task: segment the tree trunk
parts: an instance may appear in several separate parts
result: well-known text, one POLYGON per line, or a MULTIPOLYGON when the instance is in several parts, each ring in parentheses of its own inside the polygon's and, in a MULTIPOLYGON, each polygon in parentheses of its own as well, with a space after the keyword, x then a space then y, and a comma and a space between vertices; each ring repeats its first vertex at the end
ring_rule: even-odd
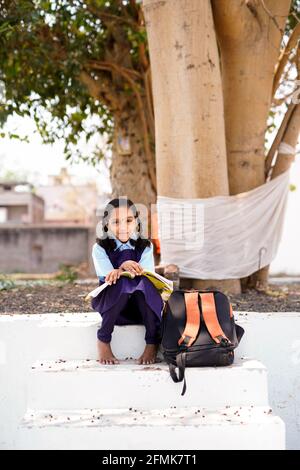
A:
MULTIPOLYGON (((226 154, 222 88, 219 59, 210 2, 194 0, 185 1, 177 0, 144 0, 143 7, 146 23, 151 62, 155 117, 156 140, 157 193, 162 196, 186 198, 200 198, 229 194, 226 154)), ((197 288, 211 286, 222 287, 226 290, 240 292, 240 280, 217 281, 213 280, 197 280, 188 278, 181 281, 181 285, 197 288)))
MULTIPOLYGON (((282 142, 289 144, 291 147, 296 148, 299 136, 300 126, 300 105, 298 104, 294 109, 292 114, 287 125, 287 127, 283 136, 282 142)), ((295 159, 295 154, 291 153, 291 154, 282 153, 278 152, 274 166, 273 170, 272 168, 271 179, 272 179, 281 174, 289 169, 292 163, 295 159)))
MULTIPOLYGON (((265 167, 264 144, 268 115, 273 96, 273 85, 275 65, 279 57, 281 40, 286 19, 290 8, 291 0, 265 0, 264 3, 257 0, 248 0, 238 2, 225 0, 212 0, 212 6, 221 57, 222 75, 223 86, 229 184, 231 195, 250 190, 265 183, 265 167)), ((255 286, 259 284, 266 285, 268 278, 268 267, 264 267, 256 273, 241 280, 243 288, 255 286)), ((258 246, 258 261, 260 255, 258 246)))
MULTIPOLYGON (((154 135, 154 130, 147 100, 146 91, 140 90, 139 97, 140 105, 131 97, 121 92, 116 96, 113 88, 105 78, 96 81, 87 72, 81 72, 80 79, 87 88, 91 96, 96 100, 102 99, 106 103, 114 118, 114 131, 110 172, 112 191, 112 197, 126 196, 138 206, 145 205, 149 216, 151 209, 151 204, 156 204, 156 180, 154 135)), ((145 229, 151 234, 151 219, 145 214, 143 221, 145 229)))
POLYGON ((291 0, 265 0, 264 4, 272 14, 276 15, 277 27, 263 7, 262 2, 255 0, 244 1, 212 0, 214 18, 221 58, 226 134, 229 186, 231 195, 250 190, 265 182, 264 163, 264 141, 268 115, 272 100, 272 89, 275 66, 279 56, 282 33, 279 29, 283 29, 290 6, 291 0))
MULTIPOLYGON (((295 148, 297 144, 299 136, 300 124, 300 105, 298 104, 294 109, 288 122, 286 130, 283 136, 282 142, 288 143, 291 147, 295 148)), ((268 287, 268 279, 270 264, 260 270, 254 273, 243 281, 243 288, 255 288, 258 290, 266 290, 268 287)), ((271 174, 271 180, 289 169, 291 165, 295 158, 295 154, 283 154, 278 152, 275 164, 271 174)))
MULTIPOLYGON (((147 158, 145 154, 143 139, 143 132, 138 116, 132 114, 120 119, 116 117, 115 124, 115 129, 113 145, 113 153, 112 162, 110 170, 112 189, 112 197, 126 196, 137 204, 143 204, 150 207, 150 203, 155 204, 156 200, 156 192, 151 183, 148 170, 147 158)), ((152 155, 153 161, 153 168, 155 162, 154 151, 152 155)))

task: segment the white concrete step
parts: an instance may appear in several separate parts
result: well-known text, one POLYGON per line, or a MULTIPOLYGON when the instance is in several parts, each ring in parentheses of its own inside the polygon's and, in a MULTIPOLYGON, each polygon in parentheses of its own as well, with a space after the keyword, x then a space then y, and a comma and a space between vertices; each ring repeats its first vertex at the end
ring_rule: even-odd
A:
MULTIPOLYGON (((96 312, 76 314, 47 315, 41 322, 39 326, 40 345, 39 357, 45 359, 62 359, 66 360, 81 359, 97 359, 97 331, 101 324, 101 316, 96 312)), ((142 353, 145 346, 145 327, 142 325, 128 325, 124 326, 115 326, 112 337, 111 345, 115 355, 122 360, 129 359, 137 359, 142 353)), ((158 357, 162 358, 160 351, 158 357)))
POLYGON ((127 408, 119 409, 97 409, 66 411, 48 410, 28 411, 19 427, 16 445, 16 449, 110 449, 178 450, 192 449, 196 450, 207 449, 266 449, 285 449, 285 429, 283 421, 278 416, 273 416, 272 411, 269 407, 234 407, 224 408, 217 411, 209 411, 197 408, 160 409, 142 410, 137 407, 131 410, 127 408))
POLYGON ((93 360, 55 361, 38 361, 33 364, 29 377, 28 407, 34 409, 68 409, 142 407, 146 409, 176 406, 200 406, 210 409, 226 406, 240 405, 268 406, 267 372, 265 367, 258 361, 249 359, 238 359, 231 366, 223 367, 192 367, 186 368, 187 391, 182 397, 181 393, 183 382, 174 383, 169 373, 168 365, 164 362, 148 365, 140 365, 132 361, 123 361, 119 364, 113 365, 102 365, 97 361, 93 360))
MULTIPOLYGON (((45 314, 38 327, 39 347, 38 357, 44 359, 61 359, 65 360, 84 359, 97 359, 97 349, 96 345, 97 339, 97 330, 101 325, 101 316, 96 312, 86 312, 88 313, 66 314, 45 314)), ((141 355, 145 346, 145 327, 142 325, 130 325, 126 326, 115 326, 111 343, 113 351, 118 358, 123 360, 132 358, 135 359, 141 355)), ((236 356, 244 355, 246 350, 245 345, 245 339, 242 338, 241 344, 235 351, 236 356)), ((158 357, 163 358, 160 351, 158 357)), ((243 326, 243 321, 238 322, 243 326)), ((36 339, 32 338, 36 342, 36 339)))

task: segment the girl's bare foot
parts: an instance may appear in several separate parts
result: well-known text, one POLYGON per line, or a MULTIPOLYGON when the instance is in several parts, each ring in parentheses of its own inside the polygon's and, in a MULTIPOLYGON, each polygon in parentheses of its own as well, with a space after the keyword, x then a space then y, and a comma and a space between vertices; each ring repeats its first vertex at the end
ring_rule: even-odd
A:
POLYGON ((119 360, 113 355, 111 348, 110 343, 106 343, 99 340, 97 340, 98 353, 99 361, 102 364, 119 364, 119 360))
POLYGON ((156 362, 156 359, 158 347, 160 345, 156 344, 146 344, 143 354, 137 360, 139 364, 151 364, 156 362))

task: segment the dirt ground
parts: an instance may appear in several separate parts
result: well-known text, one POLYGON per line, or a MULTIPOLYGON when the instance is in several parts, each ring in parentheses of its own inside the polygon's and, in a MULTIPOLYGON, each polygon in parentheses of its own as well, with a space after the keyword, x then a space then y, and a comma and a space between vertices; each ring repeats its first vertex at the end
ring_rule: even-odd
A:
MULTIPOLYGON (((91 290, 97 287, 97 282, 85 284, 58 282, 53 282, 40 285, 30 282, 25 285, 20 286, 6 290, 0 290, 0 314, 37 314, 50 313, 73 312, 84 312, 93 311, 90 302, 84 300, 85 295, 91 290)), ((248 291, 239 295, 229 295, 234 310, 243 311, 278 312, 283 311, 300 312, 300 282, 298 283, 288 283, 277 285, 270 284, 268 294, 255 291, 248 291)))

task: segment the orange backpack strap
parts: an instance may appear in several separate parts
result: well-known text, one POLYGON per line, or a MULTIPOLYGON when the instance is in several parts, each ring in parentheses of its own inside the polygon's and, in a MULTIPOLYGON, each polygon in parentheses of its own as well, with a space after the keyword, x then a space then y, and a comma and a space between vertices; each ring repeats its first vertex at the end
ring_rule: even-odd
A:
POLYGON ((204 321, 209 332, 212 338, 216 343, 220 343, 223 338, 228 341, 229 341, 222 329, 218 320, 215 303, 214 297, 214 293, 199 293, 201 299, 202 313, 204 321))
POLYGON ((179 346, 184 340, 187 336, 191 338, 186 346, 191 346, 195 340, 197 335, 200 328, 200 311, 198 301, 198 292, 184 292, 184 296, 186 308, 186 313, 187 319, 186 323, 185 328, 180 339, 178 341, 179 346))
POLYGON ((233 312, 232 305, 233 304, 229 303, 230 307, 230 318, 234 317, 233 316, 233 312))

